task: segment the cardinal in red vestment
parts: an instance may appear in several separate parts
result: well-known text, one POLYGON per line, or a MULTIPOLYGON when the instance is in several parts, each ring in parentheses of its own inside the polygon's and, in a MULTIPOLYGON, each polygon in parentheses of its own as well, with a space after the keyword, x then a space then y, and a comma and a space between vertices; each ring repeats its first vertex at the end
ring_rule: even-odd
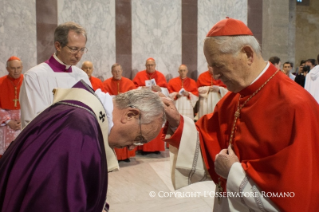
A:
POLYGON ((7 61, 7 67, 8 75, 4 76, 0 78, 0 139, 0 157, 4 152, 10 144, 20 132, 21 128, 20 115, 20 107, 19 98, 20 88, 22 84, 23 78, 22 71, 23 67, 22 62, 18 57, 12 55, 7 61))
POLYGON ((171 98, 174 99, 175 103, 176 106, 181 115, 184 115, 189 117, 193 119, 194 117, 194 113, 193 109, 195 105, 198 100, 198 91, 197 86, 195 81, 187 76, 188 70, 187 66, 183 64, 183 65, 180 66, 178 71, 180 76, 174 78, 169 81, 168 86, 171 98))
POLYGON ((85 72, 86 72, 92 85, 92 87, 94 91, 98 89, 100 89, 104 92, 106 92, 102 82, 99 78, 95 77, 92 76, 92 75, 94 68, 93 63, 89 61, 85 61, 84 63, 83 61, 82 67, 81 69, 85 72))
MULTIPOLYGON (((319 207, 319 165, 319 142, 319 135, 317 131, 319 127, 319 106, 309 93, 290 79, 276 67, 262 58, 260 46, 250 30, 241 20, 227 18, 217 23, 209 32, 204 43, 204 52, 207 62, 213 69, 214 78, 221 79, 229 91, 218 103, 213 113, 205 115, 196 122, 196 126, 185 117, 176 116, 177 112, 167 99, 163 99, 166 105, 166 113, 170 128, 176 129, 174 133, 167 141, 180 150, 184 148, 187 142, 194 144, 194 152, 188 144, 183 157, 191 156, 193 152, 199 153, 193 155, 194 160, 190 160, 189 170, 187 164, 183 164, 182 171, 176 170, 181 178, 189 178, 184 182, 191 182, 192 176, 197 174, 205 177, 196 179, 206 179, 207 172, 215 183, 218 192, 230 192, 234 194, 242 192, 253 192, 258 195, 224 196, 217 201, 215 197, 214 208, 224 211, 316 211, 319 207), (196 147, 196 140, 188 141, 185 134, 190 131, 182 129, 195 129, 191 134, 198 133, 198 143, 196 147), (197 172, 197 165, 204 161, 203 173, 197 172)), ((184 153, 179 151, 176 162, 184 153)))

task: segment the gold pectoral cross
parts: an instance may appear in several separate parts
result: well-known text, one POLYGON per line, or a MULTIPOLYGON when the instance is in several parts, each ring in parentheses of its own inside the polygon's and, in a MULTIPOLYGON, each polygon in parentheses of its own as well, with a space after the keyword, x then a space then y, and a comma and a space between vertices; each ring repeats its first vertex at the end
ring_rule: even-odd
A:
POLYGON ((14 107, 17 107, 17 102, 20 100, 16 99, 13 99, 14 103, 14 107))
POLYGON ((238 108, 234 115, 236 118, 239 118, 240 114, 240 112, 238 108))

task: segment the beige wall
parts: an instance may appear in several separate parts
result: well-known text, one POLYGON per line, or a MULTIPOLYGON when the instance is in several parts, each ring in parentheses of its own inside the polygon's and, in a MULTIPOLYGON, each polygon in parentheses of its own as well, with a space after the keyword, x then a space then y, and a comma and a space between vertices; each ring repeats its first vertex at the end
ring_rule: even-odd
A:
POLYGON ((262 53, 265 60, 267 60, 273 56, 278 56, 281 60, 282 65, 286 61, 295 62, 295 31, 295 0, 263 0, 263 30, 262 53))
POLYGON ((317 59, 317 55, 319 54, 319 0, 310 0, 310 6, 301 6, 297 5, 296 10, 296 63, 299 65, 301 59, 317 59))

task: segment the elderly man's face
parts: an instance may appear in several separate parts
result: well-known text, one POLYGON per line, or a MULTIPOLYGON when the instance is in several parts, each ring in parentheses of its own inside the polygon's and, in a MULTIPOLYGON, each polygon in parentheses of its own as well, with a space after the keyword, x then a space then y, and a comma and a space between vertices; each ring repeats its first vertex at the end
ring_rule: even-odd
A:
POLYGON ((9 74, 8 75, 13 78, 16 79, 20 77, 22 70, 23 67, 21 61, 15 60, 11 60, 13 61, 9 61, 8 64, 7 70, 9 74))
POLYGON ((146 63, 145 67, 146 65, 146 70, 148 73, 152 73, 155 72, 156 65, 154 60, 147 60, 146 63))
POLYGON ((183 79, 187 77, 188 70, 186 66, 185 65, 181 65, 179 68, 179 71, 178 71, 181 78, 183 79))
POLYGON ((75 65, 80 61, 82 56, 85 51, 83 51, 86 45, 86 39, 84 35, 82 34, 77 34, 74 30, 70 30, 68 34, 68 43, 66 46, 62 47, 60 43, 56 41, 55 46, 57 50, 57 56, 64 64, 69 65, 75 65))
POLYGON ((204 52, 208 65, 213 68, 213 75, 216 80, 220 79, 227 87, 228 90, 236 93, 240 91, 249 85, 247 81, 249 78, 250 72, 248 68, 247 61, 247 57, 245 52, 240 51, 238 54, 234 55, 230 53, 226 54, 219 52, 219 45, 212 39, 206 39, 204 46, 204 52))
POLYGON ((87 73, 87 74, 89 77, 90 78, 92 74, 93 70, 93 64, 91 62, 87 61, 88 62, 84 62, 82 66, 82 70, 86 73, 87 73))
POLYGON ((115 66, 112 70, 112 74, 114 79, 119 80, 120 80, 122 76, 122 71, 123 73, 121 66, 115 66))

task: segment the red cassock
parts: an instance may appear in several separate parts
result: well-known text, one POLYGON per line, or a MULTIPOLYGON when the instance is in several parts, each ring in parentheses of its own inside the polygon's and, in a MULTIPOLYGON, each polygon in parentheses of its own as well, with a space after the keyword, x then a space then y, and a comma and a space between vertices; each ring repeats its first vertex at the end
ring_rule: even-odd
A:
MULTIPOLYGON (((233 148, 246 173, 259 187, 261 191, 270 192, 294 192, 295 196, 290 198, 269 197, 281 211, 317 211, 319 207, 319 159, 318 155, 319 149, 319 120, 319 106, 309 93, 279 71, 257 94, 250 99, 240 111, 240 116, 237 120, 234 130, 233 148)), ((277 69, 271 64, 266 72, 255 82, 238 93, 229 92, 216 106, 214 113, 203 116, 196 124, 200 139, 201 150, 205 164, 214 182, 218 183, 218 176, 214 170, 214 164, 215 156, 223 149, 227 149, 234 119, 234 114, 237 109, 238 101, 241 105, 273 75, 277 69)), ((183 125, 182 121, 169 142, 178 147, 183 125)), ((225 191, 225 181, 222 182, 225 191)))
MULTIPOLYGON (((158 71, 156 71, 151 74, 147 73, 146 70, 145 70, 138 72, 133 80, 134 83, 137 89, 140 86, 145 86, 145 80, 155 79, 157 85, 161 87, 167 88, 168 87, 167 84, 166 79, 164 75, 158 71)), ((148 152, 163 151, 165 150, 164 143, 162 137, 162 130, 161 130, 157 137, 148 143, 138 147, 138 150, 143 150, 141 151, 148 152)))
POLYGON ((226 88, 226 85, 220 80, 216 80, 214 79, 212 74, 208 71, 206 71, 199 75, 198 79, 197 80, 197 87, 208 86, 214 85, 224 87, 226 88))
POLYGON ((178 92, 183 88, 187 91, 192 93, 193 94, 197 96, 199 95, 198 92, 197 86, 196 82, 192 79, 187 77, 188 78, 182 79, 180 77, 176 77, 176 78, 171 79, 168 84, 168 88, 170 93, 174 92, 178 92))
POLYGON ((8 110, 18 110, 20 109, 20 105, 19 101, 17 101, 19 98, 20 88, 22 84, 24 76, 21 74, 19 78, 15 79, 7 75, 0 78, 0 108, 8 110), (15 101, 17 102, 15 108, 15 101), (16 86, 16 90, 15 88, 16 86))
POLYGON ((121 93, 124 93, 130 90, 135 89, 135 85, 134 84, 130 79, 123 77, 122 76, 120 80, 116 80, 112 77, 104 81, 103 84, 106 91, 107 92, 111 95, 117 95, 121 93))
POLYGON ((89 79, 92 85, 94 91, 100 88, 102 90, 100 91, 106 92, 104 88, 103 82, 98 78, 91 76, 89 79))
MULTIPOLYGON (((118 95, 118 94, 126 92, 130 90, 135 89, 135 85, 134 84, 130 79, 123 77, 119 80, 115 80, 113 77, 108 79, 103 82, 103 85, 106 91, 107 92, 111 95, 118 95)), ((114 148, 114 149, 116 153, 118 161, 119 160, 124 160, 135 156, 135 151, 136 149, 130 151, 127 147, 123 148, 114 148)))

